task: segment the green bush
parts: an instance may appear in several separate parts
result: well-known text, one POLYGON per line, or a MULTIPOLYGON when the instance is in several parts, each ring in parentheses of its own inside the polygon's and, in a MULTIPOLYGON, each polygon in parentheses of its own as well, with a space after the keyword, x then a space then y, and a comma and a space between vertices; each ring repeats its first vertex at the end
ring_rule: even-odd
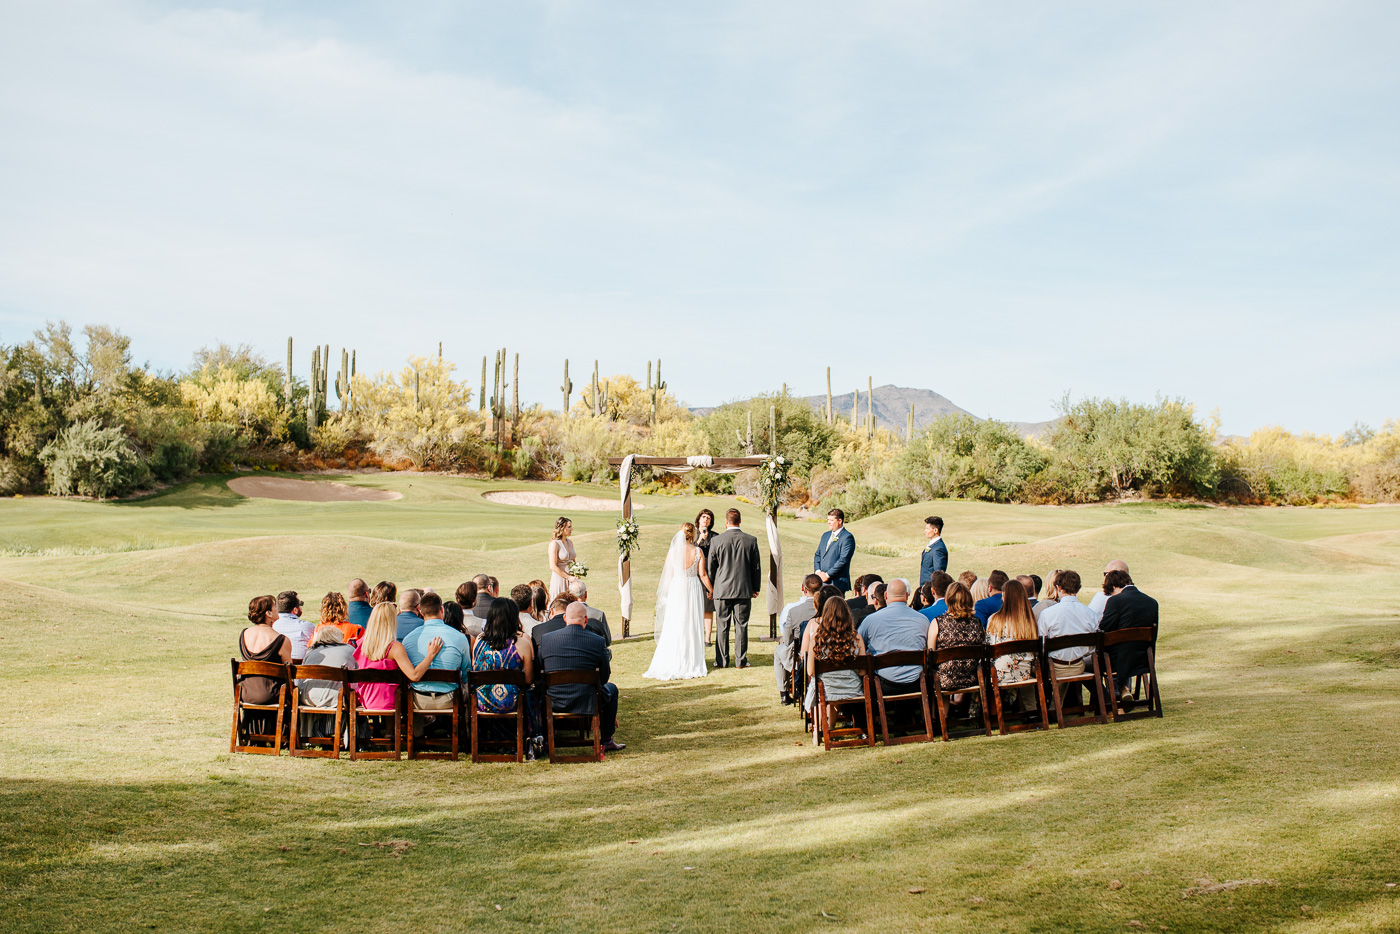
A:
POLYGON ((55 495, 65 496, 75 494, 100 498, 120 496, 130 492, 148 481, 150 472, 134 446, 121 429, 100 427, 95 419, 69 426, 42 451, 40 457, 46 468, 49 491, 55 495))
POLYGON ((152 477, 159 482, 172 482, 185 479, 194 474, 198 468, 199 462, 198 454, 192 445, 181 439, 172 439, 157 443, 152 449, 148 464, 152 477))
POLYGON ((1012 426, 992 420, 979 421, 968 414, 941 416, 928 425, 897 457, 896 472, 913 501, 941 498, 960 498, 1006 502, 1020 498, 1029 478, 1045 467, 1045 455, 1022 438, 1012 426))
POLYGON ((697 454, 706 453, 720 457, 745 456, 742 438, 746 438, 751 417, 755 451, 765 453, 775 448, 769 436, 770 407, 776 408, 776 450, 792 461, 794 475, 806 478, 813 468, 830 464, 833 450, 841 443, 837 427, 827 425, 807 401, 778 393, 761 395, 750 399, 726 404, 699 420, 697 428, 705 440, 707 450, 691 452, 697 454))

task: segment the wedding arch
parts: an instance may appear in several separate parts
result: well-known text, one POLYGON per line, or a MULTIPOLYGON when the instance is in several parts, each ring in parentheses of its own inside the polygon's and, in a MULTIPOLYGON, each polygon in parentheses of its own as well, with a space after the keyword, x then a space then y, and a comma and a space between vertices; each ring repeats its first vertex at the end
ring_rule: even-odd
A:
MULTIPOLYGON (((622 518, 629 521, 632 517, 631 491, 633 467, 642 466, 657 468, 669 473, 684 474, 698 469, 720 474, 735 474, 762 467, 770 456, 754 456, 727 458, 704 456, 676 457, 652 457, 632 454, 621 458, 609 458, 609 464, 618 468, 622 518)), ((783 607, 782 552, 776 520, 776 503, 765 511, 765 526, 769 555, 766 605, 770 624, 769 640, 777 638, 777 615, 783 607)), ((634 607, 629 553, 620 553, 618 561, 618 577, 624 638, 630 635, 630 621, 634 607)))

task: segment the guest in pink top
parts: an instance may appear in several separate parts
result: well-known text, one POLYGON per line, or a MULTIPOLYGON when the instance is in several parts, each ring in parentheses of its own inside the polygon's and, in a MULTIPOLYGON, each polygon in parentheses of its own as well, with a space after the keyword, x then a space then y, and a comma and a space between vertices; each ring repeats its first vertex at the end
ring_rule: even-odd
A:
MULTIPOLYGON (((416 667, 412 664, 405 649, 396 639, 398 608, 394 602, 381 602, 373 608, 364 635, 355 651, 354 657, 359 669, 393 670, 395 664, 409 681, 418 682, 431 667, 431 663, 442 647, 442 640, 436 637, 429 642, 424 659, 416 667)), ((365 709, 382 710, 393 708, 396 702, 398 686, 393 684, 362 683, 354 685, 361 705, 365 709)))

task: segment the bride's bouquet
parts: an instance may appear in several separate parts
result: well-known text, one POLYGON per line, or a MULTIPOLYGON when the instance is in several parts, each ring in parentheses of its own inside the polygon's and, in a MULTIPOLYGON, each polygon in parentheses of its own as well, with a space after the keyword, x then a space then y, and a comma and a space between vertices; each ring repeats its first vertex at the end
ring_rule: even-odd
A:
POLYGON ((579 561, 575 561, 568 564, 567 569, 570 576, 578 578, 586 578, 588 574, 588 567, 579 561))

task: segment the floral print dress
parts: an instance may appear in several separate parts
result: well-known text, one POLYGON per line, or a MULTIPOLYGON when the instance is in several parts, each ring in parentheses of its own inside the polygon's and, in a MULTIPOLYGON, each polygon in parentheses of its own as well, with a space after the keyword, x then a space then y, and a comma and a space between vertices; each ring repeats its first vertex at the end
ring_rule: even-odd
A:
MULTIPOLYGON (((937 619, 938 629, 934 649, 939 650, 969 645, 984 644, 986 637, 980 623, 975 616, 958 618, 945 614, 937 619)), ((941 663, 937 674, 939 688, 946 691, 976 685, 979 662, 974 658, 941 663)))

